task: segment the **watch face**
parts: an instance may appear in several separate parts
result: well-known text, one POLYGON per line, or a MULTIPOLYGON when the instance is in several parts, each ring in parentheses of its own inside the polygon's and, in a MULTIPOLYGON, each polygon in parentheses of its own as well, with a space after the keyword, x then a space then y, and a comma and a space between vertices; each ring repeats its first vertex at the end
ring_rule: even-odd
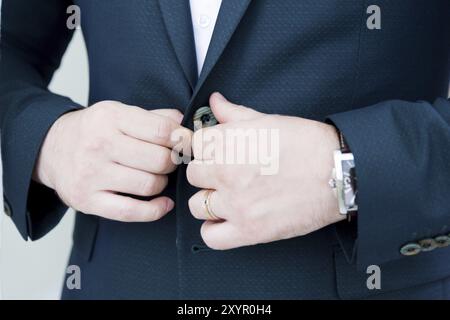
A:
POLYGON ((343 186, 345 198, 344 201, 347 207, 351 208, 355 206, 356 202, 356 196, 357 192, 355 170, 354 172, 355 165, 354 160, 342 160, 343 186))

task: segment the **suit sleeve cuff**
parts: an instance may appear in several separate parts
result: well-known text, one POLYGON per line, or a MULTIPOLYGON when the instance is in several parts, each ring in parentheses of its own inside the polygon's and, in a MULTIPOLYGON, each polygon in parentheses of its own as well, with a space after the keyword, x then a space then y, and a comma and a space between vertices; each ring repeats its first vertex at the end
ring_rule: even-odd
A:
POLYGON ((55 95, 35 99, 19 113, 5 119, 2 134, 2 145, 4 194, 5 202, 9 205, 11 217, 21 235, 25 240, 29 238, 33 240, 41 237, 57 224, 67 209, 53 191, 32 181, 32 175, 42 142, 51 126, 59 117, 68 112, 82 108, 69 99, 55 95))
POLYGON ((444 213, 439 201, 446 191, 435 187, 444 179, 440 170, 446 167, 443 157, 431 156, 431 149, 448 145, 448 125, 428 102, 386 101, 370 107, 332 115, 327 118, 343 133, 355 159, 355 170, 358 181, 358 213, 355 238, 342 233, 348 231, 340 226, 336 226, 340 244, 350 263, 356 262, 358 269, 363 270, 370 265, 378 265, 406 257, 399 251, 404 245, 416 240, 437 236, 440 231, 448 234, 449 230, 442 230, 448 217, 444 213), (429 186, 431 177, 438 177, 429 186))

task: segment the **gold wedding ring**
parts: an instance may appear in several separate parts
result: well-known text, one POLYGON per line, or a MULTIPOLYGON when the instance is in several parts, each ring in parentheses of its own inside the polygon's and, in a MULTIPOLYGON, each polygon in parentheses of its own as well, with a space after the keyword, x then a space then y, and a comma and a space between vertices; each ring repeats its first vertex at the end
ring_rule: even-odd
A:
POLYGON ((213 211, 210 204, 211 200, 211 196, 214 191, 215 190, 208 190, 206 191, 204 203, 205 207, 205 210, 209 219, 207 220, 222 220, 216 216, 213 211))

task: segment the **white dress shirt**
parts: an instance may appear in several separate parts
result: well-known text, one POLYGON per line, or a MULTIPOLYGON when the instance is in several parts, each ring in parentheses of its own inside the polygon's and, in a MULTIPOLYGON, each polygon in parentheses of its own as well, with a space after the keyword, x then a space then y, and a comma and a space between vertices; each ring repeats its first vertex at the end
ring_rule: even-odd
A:
POLYGON ((218 15, 222 0, 190 0, 190 4, 196 51, 197 61, 197 66, 198 74, 200 74, 204 63, 218 15))

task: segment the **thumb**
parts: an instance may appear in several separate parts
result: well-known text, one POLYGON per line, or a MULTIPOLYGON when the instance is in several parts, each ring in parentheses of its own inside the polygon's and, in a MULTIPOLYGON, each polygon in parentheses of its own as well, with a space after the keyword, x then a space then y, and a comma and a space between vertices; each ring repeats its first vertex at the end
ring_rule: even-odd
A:
POLYGON ((216 92, 211 95, 210 100, 210 106, 213 113, 219 123, 224 123, 240 121, 246 120, 250 120, 262 115, 261 113, 249 108, 239 105, 234 104, 230 102, 220 93, 216 92))

